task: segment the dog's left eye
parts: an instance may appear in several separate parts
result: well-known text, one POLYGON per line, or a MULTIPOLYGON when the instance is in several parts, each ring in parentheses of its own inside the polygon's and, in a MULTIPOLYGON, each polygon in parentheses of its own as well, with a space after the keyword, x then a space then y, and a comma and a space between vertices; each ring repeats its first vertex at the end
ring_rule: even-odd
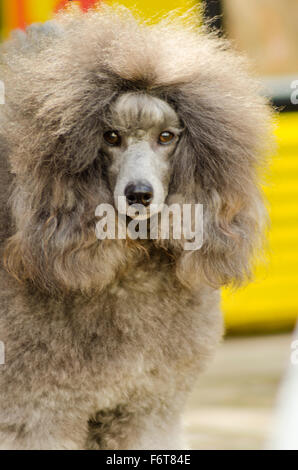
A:
POLYGON ((159 139, 158 139, 160 144, 167 144, 171 142, 174 138, 176 136, 172 133, 168 131, 164 131, 159 135, 159 139))
POLYGON ((117 131, 106 131, 104 135, 104 140, 109 144, 113 146, 119 146, 121 143, 121 137, 117 131))

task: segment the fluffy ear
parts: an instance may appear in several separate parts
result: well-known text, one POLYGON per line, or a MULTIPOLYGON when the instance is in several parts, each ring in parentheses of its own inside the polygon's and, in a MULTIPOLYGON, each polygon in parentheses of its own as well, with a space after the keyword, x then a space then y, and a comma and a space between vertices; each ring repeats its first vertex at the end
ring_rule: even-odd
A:
POLYGON ((98 197, 98 204, 102 201, 109 201, 109 195, 104 192, 104 188, 97 188, 90 180, 87 188, 77 182, 76 188, 68 187, 66 181, 60 181, 57 186, 52 188, 44 205, 40 205, 42 194, 34 194, 34 198, 19 187, 14 193, 12 199, 15 222, 15 234, 10 237, 5 244, 4 257, 4 265, 6 269, 14 278, 23 283, 28 283, 52 294, 62 294, 77 291, 88 294, 100 291, 113 280, 120 265, 124 264, 129 257, 133 259, 135 255, 132 248, 128 249, 124 240, 97 240, 95 230, 96 220, 94 212, 94 197, 98 197), (50 209, 50 201, 58 196, 60 207, 50 209), (34 206, 34 199, 38 199, 39 207, 34 206))
POLYGON ((199 280, 203 280, 216 287, 232 283, 238 285, 245 281, 250 279, 254 258, 259 253, 263 243, 264 229, 267 220, 266 211, 262 197, 256 186, 245 187, 242 193, 228 192, 220 193, 215 189, 210 190, 204 199, 204 241, 202 246, 198 251, 182 253, 178 263, 178 276, 184 282, 192 284, 199 280))
MULTIPOLYGON (((240 65, 236 62, 238 75, 223 67, 219 76, 216 70, 205 84, 203 76, 201 80, 181 87, 174 95, 173 102, 180 115, 186 130, 173 159, 173 178, 175 190, 184 194, 185 202, 200 203, 204 206, 204 244, 197 252, 182 252, 177 264, 177 275, 186 284, 199 282, 203 280, 215 286, 225 285, 230 283, 239 284, 250 278, 252 262, 262 243, 267 217, 261 186, 261 178, 266 160, 265 156, 272 147, 272 115, 269 106, 259 94, 254 82, 245 75, 240 65)), ((228 55, 227 60, 233 61, 233 57, 228 55)))
POLYGON ((242 189, 238 191, 233 188, 225 187, 221 190, 212 187, 204 194, 199 190, 200 195, 198 201, 204 204, 204 222, 203 245, 198 251, 183 251, 177 263, 177 275, 184 284, 192 284, 203 281, 216 287, 229 284, 239 285, 251 278, 253 262, 264 246, 264 231, 268 221, 262 193, 255 183, 246 181, 242 189))

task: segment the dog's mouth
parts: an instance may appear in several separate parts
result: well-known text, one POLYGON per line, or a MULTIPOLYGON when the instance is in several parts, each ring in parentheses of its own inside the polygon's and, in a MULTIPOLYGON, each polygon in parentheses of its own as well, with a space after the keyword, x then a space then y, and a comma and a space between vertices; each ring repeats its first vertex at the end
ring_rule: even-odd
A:
POLYGON ((117 202, 116 207, 117 211, 119 215, 126 216, 129 220, 143 220, 150 219, 154 216, 159 213, 163 210, 164 203, 157 204, 153 203, 149 205, 146 205, 138 203, 129 204, 125 198, 120 198, 123 199, 117 202))

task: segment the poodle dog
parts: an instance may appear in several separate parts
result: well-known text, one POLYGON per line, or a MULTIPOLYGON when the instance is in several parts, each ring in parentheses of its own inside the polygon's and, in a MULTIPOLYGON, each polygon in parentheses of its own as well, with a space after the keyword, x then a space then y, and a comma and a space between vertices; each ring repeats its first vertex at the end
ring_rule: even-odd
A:
POLYGON ((60 14, 51 22, 16 33, 1 47, 1 79, 5 85, 5 105, 1 106, 1 224, 1 284, 0 339, 5 348, 5 363, 0 366, 0 447, 6 449, 182 449, 181 410, 198 373, 209 359, 222 335, 219 288, 224 285, 241 283, 250 277, 252 256, 259 247, 266 213, 259 181, 271 132, 271 110, 261 96, 244 60, 231 51, 227 42, 197 24, 195 15, 178 19, 164 19, 157 23, 144 22, 125 9, 101 6, 85 14, 73 9, 60 14), (129 239, 120 237, 99 239, 96 234, 96 208, 103 203, 114 207, 117 218, 121 216, 117 202, 119 197, 124 197, 128 207, 137 203, 147 209, 152 204, 202 204, 204 209, 204 237, 201 249, 185 250, 182 238, 129 239))

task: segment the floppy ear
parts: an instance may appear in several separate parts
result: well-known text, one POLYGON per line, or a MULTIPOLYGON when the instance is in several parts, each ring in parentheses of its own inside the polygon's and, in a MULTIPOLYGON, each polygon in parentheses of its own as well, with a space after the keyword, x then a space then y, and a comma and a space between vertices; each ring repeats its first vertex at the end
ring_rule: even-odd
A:
POLYGON ((245 281, 250 279, 254 258, 263 246, 264 236, 264 230, 267 224, 267 213, 262 193, 255 181, 248 181, 246 176, 241 187, 234 187, 223 184, 222 188, 211 187, 204 189, 200 186, 196 188, 196 203, 202 203, 204 212, 203 233, 203 245, 198 251, 183 251, 177 263, 177 275, 183 283, 192 284, 203 281, 216 287, 232 283, 238 285, 245 281))
POLYGON ((204 281, 217 287, 231 283, 239 284, 251 277, 252 260, 262 244, 267 216, 260 181, 261 174, 260 169, 264 167, 264 157, 272 140, 272 118, 270 108, 248 79, 246 91, 248 96, 244 96, 237 77, 229 83, 223 80, 221 95, 215 93, 210 77, 210 84, 204 84, 204 80, 181 88, 175 95, 175 104, 186 128, 186 132, 180 142, 173 160, 174 170, 174 186, 176 191, 183 194, 186 202, 204 204, 204 239, 202 247, 194 252, 182 251, 177 263, 177 275, 184 284, 192 284, 204 281))
POLYGON ((200 270, 208 282, 217 286, 233 283, 237 285, 251 278, 251 270, 255 256, 259 253, 263 244, 264 228, 267 220, 266 211, 261 193, 255 185, 245 186, 242 191, 228 190, 219 192, 215 189, 209 191, 205 200, 204 243, 200 252, 194 256, 199 256, 200 270))
POLYGON ((115 276, 120 265, 126 262, 126 258, 135 256, 132 249, 126 249, 125 240, 98 240, 96 236, 96 222, 95 209, 97 205, 103 202, 110 202, 112 197, 98 174, 91 169, 88 179, 85 174, 83 179, 70 177, 37 180, 28 176, 24 180, 15 181, 15 188, 11 198, 12 209, 15 225, 14 234, 6 241, 4 255, 4 265, 7 271, 18 281, 33 284, 42 290, 57 294, 75 291, 80 291, 86 294, 103 289, 115 276))

